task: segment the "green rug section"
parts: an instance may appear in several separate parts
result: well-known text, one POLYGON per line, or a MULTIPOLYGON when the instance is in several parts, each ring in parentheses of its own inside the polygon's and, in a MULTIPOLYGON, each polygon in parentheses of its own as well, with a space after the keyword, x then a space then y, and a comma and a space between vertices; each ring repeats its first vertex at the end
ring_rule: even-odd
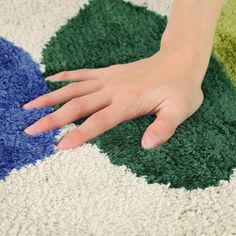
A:
POLYGON ((225 6, 224 7, 218 23, 214 42, 214 46, 213 48, 216 55, 220 62, 223 64, 226 71, 230 76, 230 77, 236 87, 236 68, 235 64, 236 58, 236 1, 234 0, 228 0, 225 6))
MULTIPOLYGON (((229 180, 231 174, 236 165, 236 89, 213 54, 202 86, 205 97, 203 104, 191 117, 178 127, 174 135, 161 147, 149 150, 143 149, 140 144, 142 136, 147 127, 156 117, 152 115, 144 116, 122 123, 105 133, 90 141, 90 143, 95 144, 100 148, 102 152, 107 153, 113 165, 125 165, 138 176, 144 176, 149 184, 154 183, 170 184, 170 188, 179 188, 183 187, 189 190, 199 188, 205 188, 209 186, 217 186, 220 180, 229 180)), ((148 57, 159 50, 161 36, 167 23, 167 18, 147 10, 146 7, 138 7, 120 0, 94 0, 79 11, 78 15, 69 20, 44 47, 42 63, 46 66, 45 76, 64 70, 73 70, 81 68, 97 68, 119 63, 125 63, 148 57)), ((55 90, 70 82, 48 82, 50 89, 55 90)), ((76 124, 81 124, 86 118, 76 121, 76 124)), ((62 104, 54 108, 59 108, 62 104)))

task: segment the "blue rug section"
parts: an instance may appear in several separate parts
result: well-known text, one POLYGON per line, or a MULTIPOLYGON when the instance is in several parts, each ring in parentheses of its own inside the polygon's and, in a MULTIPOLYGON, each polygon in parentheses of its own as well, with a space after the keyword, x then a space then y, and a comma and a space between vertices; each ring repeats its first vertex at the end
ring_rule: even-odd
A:
POLYGON ((39 65, 34 62, 28 53, 1 37, 0 38, 0 179, 5 179, 12 169, 19 169, 28 164, 35 164, 37 160, 41 160, 54 153, 54 144, 56 144, 55 135, 59 134, 59 129, 55 129, 35 136, 31 136, 24 133, 24 129, 42 117, 54 111, 53 107, 37 108, 29 110, 24 110, 22 107, 25 103, 43 94, 50 92, 46 82, 43 80, 39 65))

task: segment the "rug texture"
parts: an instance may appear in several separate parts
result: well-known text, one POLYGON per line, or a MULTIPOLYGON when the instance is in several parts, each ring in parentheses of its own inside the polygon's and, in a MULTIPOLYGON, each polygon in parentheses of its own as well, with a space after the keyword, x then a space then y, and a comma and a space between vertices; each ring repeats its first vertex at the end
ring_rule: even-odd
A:
POLYGON ((24 110, 20 106, 34 98, 67 85, 68 81, 56 82, 46 82, 43 78, 61 71, 85 68, 98 68, 120 63, 127 63, 151 56, 159 50, 161 37, 167 23, 172 4, 171 0, 72 0, 68 1, 20 0, 0 1, 0 130, 0 235, 236 235, 236 71, 235 67, 236 51, 236 27, 236 5, 235 0, 227 0, 218 23, 213 49, 207 71, 202 86, 204 97, 203 104, 194 114, 178 127, 171 139, 159 148, 148 150, 143 149, 140 144, 142 136, 148 125, 155 119, 155 115, 145 116, 124 122, 105 133, 79 147, 64 151, 57 151, 54 146, 66 133, 83 123, 83 118, 61 128, 52 130, 36 136, 28 136, 22 130, 40 118, 60 108, 63 103, 52 107, 24 110))

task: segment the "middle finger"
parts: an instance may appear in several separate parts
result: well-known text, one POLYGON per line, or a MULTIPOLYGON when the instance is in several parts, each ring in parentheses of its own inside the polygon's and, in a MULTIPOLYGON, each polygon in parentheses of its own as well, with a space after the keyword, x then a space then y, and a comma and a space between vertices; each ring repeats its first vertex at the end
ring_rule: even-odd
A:
POLYGON ((105 95, 100 91, 95 93, 94 93, 84 96, 77 98, 75 98, 65 104, 59 109, 52 113, 40 119, 30 126, 24 130, 27 134, 33 135, 56 128, 57 128, 74 121, 87 116, 99 110, 104 108, 109 105, 109 101, 105 95))

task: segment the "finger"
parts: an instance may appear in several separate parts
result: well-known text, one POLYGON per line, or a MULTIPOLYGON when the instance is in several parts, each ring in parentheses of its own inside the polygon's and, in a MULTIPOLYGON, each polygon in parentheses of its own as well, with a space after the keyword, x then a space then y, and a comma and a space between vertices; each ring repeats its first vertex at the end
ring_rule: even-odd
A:
POLYGON ((30 126, 24 130, 27 134, 33 135, 46 131, 63 126, 64 125, 79 119, 87 116, 94 112, 95 112, 103 108, 108 105, 109 105, 105 96, 102 94, 98 92, 99 93, 94 93, 84 96, 77 98, 75 98, 65 104, 59 109, 52 113, 44 117, 43 117, 30 126))
POLYGON ((63 71, 58 73, 51 76, 49 76, 44 80, 56 81, 60 81, 65 80, 65 81, 69 80, 74 81, 78 81, 94 79, 98 78, 101 74, 104 68, 89 69, 85 68, 87 69, 82 69, 71 71, 63 71))
POLYGON ((120 110, 114 105, 111 105, 96 113, 91 116, 81 125, 73 130, 63 138, 63 139, 57 146, 58 150, 63 150, 74 147, 79 146, 84 143, 102 134, 112 128, 116 126, 123 121, 122 117, 122 113, 118 111, 120 110))
POLYGON ((164 103, 162 107, 157 114, 157 117, 152 124, 149 125, 144 134, 142 138, 142 142, 141 143, 143 148, 148 149, 158 147, 160 146, 168 140, 174 133, 177 127, 188 117, 187 113, 187 109, 177 105, 165 105, 164 103))
POLYGON ((102 86, 97 82, 99 81, 83 81, 85 82, 75 83, 71 83, 59 89, 49 93, 43 95, 38 97, 35 99, 25 104, 24 104, 23 108, 26 109, 38 108, 40 107, 51 106, 59 103, 63 103, 68 101, 76 97, 81 96, 87 95, 87 94, 95 92, 102 86))

